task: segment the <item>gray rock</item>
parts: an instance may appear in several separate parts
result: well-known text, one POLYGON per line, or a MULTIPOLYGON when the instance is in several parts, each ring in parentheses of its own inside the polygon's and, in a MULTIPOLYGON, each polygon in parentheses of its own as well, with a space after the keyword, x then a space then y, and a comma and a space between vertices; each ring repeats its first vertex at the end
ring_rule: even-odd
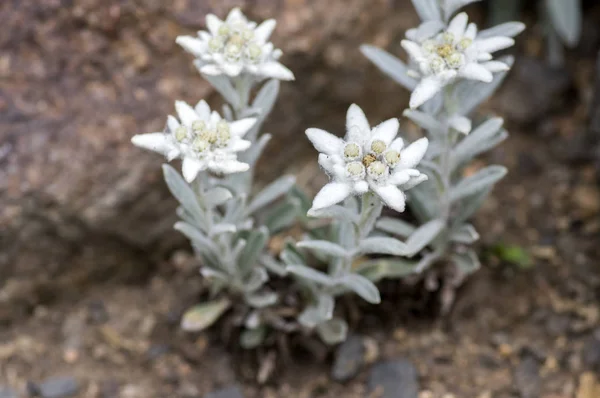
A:
POLYGON ((18 393, 14 390, 8 387, 2 386, 0 384, 0 398, 19 398, 19 397, 18 393))
POLYGON ((339 346, 336 352, 331 374, 331 376, 335 381, 342 382, 352 379, 360 370, 364 363, 365 349, 363 339, 359 336, 354 335, 350 337, 339 346))
POLYGON ((600 367, 600 340, 594 336, 590 336, 586 341, 584 345, 582 355, 583 363, 587 366, 593 368, 600 367))
POLYGON ((65 377, 57 377, 48 379, 38 385, 39 393, 42 398, 63 398, 75 396, 79 390, 79 384, 76 379, 72 377, 67 376, 65 377))
POLYGON ((231 387, 224 388, 210 393, 204 396, 206 397, 203 398, 244 398, 240 390, 237 386, 229 386, 231 387))
POLYGON ((518 390, 521 398, 537 398, 540 392, 541 386, 539 371, 539 362, 535 357, 528 355, 522 359, 522 360, 516 368, 514 374, 514 383, 518 390))
POLYGON ((407 359, 396 360, 383 362, 374 365, 370 372, 367 384, 367 397, 376 396, 379 398, 417 398, 419 389, 418 376, 417 371, 413 364, 407 359))

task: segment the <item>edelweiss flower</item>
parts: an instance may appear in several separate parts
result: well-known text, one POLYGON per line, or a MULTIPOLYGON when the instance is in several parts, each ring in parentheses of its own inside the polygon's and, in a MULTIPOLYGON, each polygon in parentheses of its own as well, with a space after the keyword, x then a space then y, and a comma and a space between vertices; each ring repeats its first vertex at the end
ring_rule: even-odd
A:
POLYGON ((268 40, 277 23, 274 19, 266 20, 258 26, 255 22, 248 21, 239 8, 234 8, 223 22, 213 14, 206 15, 206 23, 208 31, 198 31, 198 37, 186 36, 177 37, 176 42, 189 52, 198 58, 197 65, 203 74, 216 76, 225 74, 233 78, 245 72, 259 77, 286 80, 294 80, 293 73, 277 61, 282 54, 281 50, 277 49, 268 40))
POLYGON ((401 189, 405 190, 427 179, 426 175, 420 173, 415 167, 422 159, 427 149, 428 140, 423 137, 403 150, 403 140, 396 137, 399 127, 398 119, 390 119, 371 129, 363 111, 353 103, 347 111, 347 133, 344 140, 323 130, 312 128, 306 131, 308 138, 319 152, 319 163, 332 178, 331 182, 325 185, 316 196, 311 210, 318 210, 338 203, 350 195, 361 195, 370 190, 376 193, 387 206, 399 212, 405 211, 405 195, 401 189))
POLYGON ((501 62, 492 60, 492 53, 512 46, 515 42, 512 38, 504 36, 477 38, 477 26, 473 23, 468 24, 467 14, 463 12, 452 19, 444 32, 437 33, 434 24, 428 27, 424 25, 420 32, 412 31, 409 36, 415 40, 403 40, 401 44, 418 67, 418 71, 412 71, 414 76, 421 79, 411 96, 410 107, 415 109, 431 98, 445 86, 458 78, 465 78, 490 83, 493 79, 493 73, 508 70, 508 66, 501 62))
POLYGON ((173 116, 168 117, 167 124, 164 132, 159 132, 136 135, 131 140, 134 145, 160 153, 166 156, 169 162, 177 157, 183 159, 182 166, 182 173, 187 182, 192 182, 200 171, 207 169, 212 172, 219 174, 224 174, 247 171, 250 165, 238 161, 236 153, 248 149, 252 142, 241 139, 255 123, 256 118, 248 118, 233 122, 227 122, 215 111, 211 112, 207 103, 202 99, 194 108, 182 101, 176 101, 175 106, 180 122, 173 116))

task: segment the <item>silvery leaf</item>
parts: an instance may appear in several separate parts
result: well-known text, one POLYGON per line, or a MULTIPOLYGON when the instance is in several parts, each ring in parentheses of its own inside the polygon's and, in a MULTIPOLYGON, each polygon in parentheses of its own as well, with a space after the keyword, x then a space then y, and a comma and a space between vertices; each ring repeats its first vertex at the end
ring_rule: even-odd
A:
POLYGON ((407 222, 397 218, 385 217, 381 217, 376 223, 376 228, 387 233, 395 235, 402 237, 407 237, 411 235, 415 230, 415 226, 407 222))
POLYGON ((194 226, 182 221, 178 221, 174 226, 174 229, 182 233, 195 244, 199 246, 200 249, 207 250, 213 255, 217 257, 219 256, 219 250, 215 243, 206 236, 199 230, 194 226))
POLYGON ((422 222, 435 218, 438 213, 438 193, 436 190, 431 178, 430 180, 420 184, 408 191, 407 194, 409 198, 408 204, 415 213, 418 219, 422 222))
POLYGON ((464 253, 456 253, 451 256, 453 263, 457 266, 459 270, 466 274, 470 274, 479 269, 481 265, 479 260, 476 254, 473 250, 468 250, 464 253))
POLYGON ((238 224, 246 218, 244 212, 246 207, 247 197, 245 194, 238 194, 231 200, 227 202, 225 213, 223 217, 224 221, 229 223, 238 224))
POLYGON ((430 20, 420 24, 419 27, 406 32, 406 37, 412 41, 421 42, 431 38, 445 28, 445 24, 439 20, 430 20))
MULTIPOLYGON (((240 104, 240 100, 239 95, 231 83, 230 79, 225 76, 213 76, 202 74, 205 80, 206 80, 222 95, 225 100, 235 108, 238 108, 240 104)), ((197 63, 195 62, 197 68, 199 69, 197 63)))
POLYGON ((416 87, 417 81, 408 75, 408 68, 401 60, 387 52, 374 46, 368 45, 362 45, 360 48, 362 53, 384 73, 392 79, 406 88, 411 91, 416 87))
POLYGON ((224 281, 228 281, 229 279, 228 275, 224 273, 205 266, 201 268, 200 272, 203 277, 211 281, 212 282, 216 280, 224 281))
POLYGON ((323 323, 322 323, 317 326, 317 331, 322 340, 327 344, 332 345, 337 344, 342 342, 346 339, 348 330, 348 326, 346 322, 337 318, 335 318, 323 323))
MULTIPOLYGON (((187 212, 183 206, 178 206, 176 210, 176 213, 179 218, 184 221, 192 225, 196 225, 197 221, 191 216, 189 212, 187 212)), ((199 225, 198 225, 199 228, 203 226, 199 225)))
POLYGON ((338 205, 334 205, 321 209, 308 211, 308 216, 312 217, 325 218, 332 218, 342 220, 346 220, 356 224, 359 222, 359 218, 358 214, 345 207, 338 205))
POLYGON ((196 194, 174 168, 169 165, 165 164, 163 166, 163 172, 165 181, 170 191, 188 213, 188 214, 194 218, 199 226, 206 230, 206 216, 199 203, 196 194))
POLYGON ((483 39, 498 36, 510 37, 514 37, 521 33, 525 28, 525 24, 518 22, 506 22, 487 29, 481 30, 477 35, 477 39, 483 39))
POLYGON ((479 239, 479 235, 475 229, 472 224, 462 224, 459 228, 453 231, 450 236, 450 240, 454 242, 466 244, 471 244, 475 242, 479 239))
POLYGON ((442 17, 440 7, 437 0, 412 0, 413 5, 417 13, 422 21, 427 21, 434 20, 441 21, 442 17))
POLYGON ((406 247, 407 249, 406 256, 411 257, 418 253, 432 242, 442 231, 445 225, 443 220, 436 219, 430 221, 416 229, 410 236, 406 242, 406 247))
POLYGON ((507 132, 502 130, 503 118, 491 118, 478 126, 470 134, 466 136, 456 145, 452 151, 452 162, 454 167, 460 166, 470 160, 474 157, 492 148, 508 136, 507 132))
POLYGON ((210 326, 232 305, 228 299, 222 299, 197 305, 189 309, 184 313, 181 324, 182 329, 188 331, 200 331, 205 329, 210 326))
POLYGON ((319 323, 323 322, 321 315, 316 306, 309 306, 300 313, 297 319, 300 324, 305 327, 311 329, 318 325, 319 323))
POLYGON ((453 14, 461 8, 471 3, 476 2, 481 0, 442 0, 443 7, 444 9, 444 13, 446 21, 450 20, 453 14))
POLYGON ((266 116, 270 113, 278 96, 280 85, 279 80, 275 79, 271 79, 261 87, 254 100, 251 107, 255 108, 260 109, 260 114, 266 116))
POLYGON ((581 34, 582 17, 581 4, 581 0, 546 0, 546 5, 552 25, 563 41, 570 47, 574 47, 579 41, 581 34))
POLYGON ((249 329, 254 329, 258 328, 261 324, 262 320, 261 319, 260 312, 256 310, 252 310, 248 316, 246 318, 244 322, 244 326, 249 329))
POLYGON ((232 193, 227 189, 223 187, 218 186, 208 190, 208 191, 204 192, 204 200, 207 207, 210 208, 224 204, 226 202, 233 197, 232 193))
POLYGON ((347 274, 338 279, 337 278, 337 282, 347 288, 353 291, 362 298, 366 301, 373 304, 378 304, 381 300, 379 292, 376 286, 368 279, 360 275, 356 274, 347 274))
POLYGON ((333 279, 328 275, 322 272, 304 265, 296 264, 298 265, 288 265, 286 268, 287 271, 295 275, 309 280, 325 286, 332 286, 334 283, 333 279))
POLYGON ((287 175, 288 176, 283 176, 271 183, 260 192, 254 198, 248 206, 245 214, 250 215, 267 205, 278 199, 292 188, 295 183, 295 177, 287 175))
MULTIPOLYGON (((262 134, 253 144, 249 149, 243 152, 239 156, 240 160, 252 166, 254 165, 264 150, 267 144, 270 140, 272 136, 269 134, 262 134)), ((238 173, 233 175, 242 174, 248 174, 246 173, 238 173)))
POLYGON ((453 221, 456 225, 460 225, 475 213, 480 207, 491 191, 491 187, 490 187, 482 191, 469 196, 461 200, 459 205, 456 206, 457 210, 457 214, 455 216, 453 221))
POLYGON ((377 282, 385 278, 401 278, 413 274, 417 263, 413 261, 402 259, 378 259, 376 260, 372 260, 362 263, 356 271, 356 272, 374 282, 377 282))
POLYGON ((362 214, 359 225, 359 229, 361 233, 360 238, 366 237, 373 229, 377 220, 380 216, 383 208, 383 204, 381 200, 376 195, 370 194, 366 194, 362 196, 361 209, 368 209, 362 212, 362 214))
POLYGON ((323 293, 319 295, 318 300, 317 307, 316 307, 322 320, 330 320, 333 316, 333 312, 335 304, 334 299, 332 295, 323 293))
POLYGON ((311 251, 323 254, 328 256, 341 257, 348 257, 350 254, 348 250, 341 246, 332 242, 327 241, 323 240, 305 240, 297 243, 297 247, 307 249, 311 251))
POLYGON ((214 236, 225 233, 235 233, 237 230, 236 226, 232 224, 225 223, 221 223, 212 227, 211 232, 211 236, 214 236))
POLYGON ((267 254, 263 254, 259 260, 262 265, 269 271, 274 274, 282 277, 287 275, 287 271, 284 265, 280 263, 271 256, 267 254))
POLYGON ((269 280, 268 273, 264 268, 260 267, 254 267, 251 272, 248 278, 244 282, 244 291, 247 293, 252 293, 256 291, 261 287, 262 287, 265 282, 269 280))
POLYGON ((233 111, 232 110, 230 105, 228 104, 224 104, 222 109, 223 111, 224 118, 228 121, 234 121, 233 111))
POLYGON ((269 237, 269 232, 265 226, 262 226, 255 230, 251 230, 246 240, 246 244, 239 257, 238 258, 238 268, 244 272, 255 266, 260 256, 264 250, 269 237))
POLYGON ((245 329, 240 335, 240 345, 245 349, 252 349, 260 346, 263 342, 266 336, 267 327, 265 325, 252 329, 245 329))
POLYGON ((403 113, 403 115, 411 120, 416 124, 422 128, 431 132, 436 136, 440 136, 441 133, 444 129, 443 125, 435 118, 431 115, 427 113, 420 111, 416 110, 406 109, 403 113))
POLYGON ((285 265, 304 264, 305 260, 303 257, 296 249, 293 245, 286 245, 282 251, 280 255, 281 260, 283 261, 285 265))
POLYGON ((402 242, 396 239, 389 237, 369 237, 361 240, 357 249, 357 254, 386 254, 400 256, 404 255, 407 251, 407 246, 402 242))
MULTIPOLYGON (((509 71, 495 73, 492 83, 486 83, 469 80, 462 80, 458 82, 453 93, 454 103, 459 104, 456 113, 463 115, 468 115, 479 105, 489 98, 497 89, 503 81, 509 71)), ((498 60, 512 67, 515 59, 511 56, 507 56, 501 57, 498 60)))
POLYGON ((278 295, 273 292, 263 292, 261 293, 255 293, 249 294, 245 296, 246 302, 251 306, 255 308, 264 308, 270 306, 274 304, 278 301, 278 295))
POLYGON ((293 225, 297 220, 299 213, 300 204, 298 199, 294 198, 290 198, 274 208, 266 217, 264 223, 270 231, 274 234, 293 225))
POLYGON ((506 167, 495 165, 489 166, 482 169, 470 176, 465 178, 452 188, 450 192, 450 202, 454 203, 457 201, 480 191, 488 189, 506 175, 507 171, 506 167))

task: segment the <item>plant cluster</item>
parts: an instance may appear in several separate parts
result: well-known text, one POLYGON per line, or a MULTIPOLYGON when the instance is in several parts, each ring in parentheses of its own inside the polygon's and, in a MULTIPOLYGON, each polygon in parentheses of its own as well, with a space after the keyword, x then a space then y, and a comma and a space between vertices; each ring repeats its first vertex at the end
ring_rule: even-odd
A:
POLYGON ((327 343, 334 344, 345 340, 349 325, 335 310, 337 297, 352 292, 373 305, 381 301, 376 283, 383 278, 393 278, 426 271, 436 264, 452 264, 462 277, 480 267, 475 252, 470 246, 479 236, 468 221, 506 170, 500 166, 488 166, 467 177, 464 168, 476 156, 500 143, 507 135, 499 118, 486 119, 474 127, 468 115, 496 89, 512 64, 512 58, 494 59, 492 54, 515 44, 512 38, 525 27, 515 22, 480 31, 459 9, 471 0, 412 0, 423 24, 406 32, 402 45, 410 57, 408 64, 378 48, 363 45, 362 52, 390 77, 411 91, 410 108, 403 114, 423 128, 427 136, 407 145, 399 136, 400 120, 392 118, 372 127, 360 107, 353 104, 348 108, 344 139, 316 127, 305 130, 308 138, 318 152, 318 164, 331 179, 311 201, 295 186, 294 176, 282 176, 255 194, 254 173, 257 161, 272 136, 259 133, 278 96, 280 80, 294 80, 293 73, 278 61, 282 53, 268 40, 277 23, 270 19, 258 25, 248 20, 237 7, 223 21, 213 15, 206 16, 207 31, 177 38, 177 43, 193 55, 196 68, 226 100, 220 115, 202 100, 194 107, 180 101, 175 102, 177 117, 169 116, 164 131, 133 136, 133 144, 162 154, 170 161, 179 158, 182 162, 182 175, 169 165, 162 166, 166 183, 179 204, 176 228, 191 241, 210 291, 210 300, 189 309, 183 316, 182 327, 187 330, 203 330, 229 311, 240 330, 240 344, 248 349, 262 344, 272 331, 316 333, 327 343), (300 241, 287 237, 279 254, 269 252, 268 240, 296 223, 306 232, 300 241), (385 206, 401 214, 408 203, 416 221, 409 223, 398 218, 381 216, 385 206))

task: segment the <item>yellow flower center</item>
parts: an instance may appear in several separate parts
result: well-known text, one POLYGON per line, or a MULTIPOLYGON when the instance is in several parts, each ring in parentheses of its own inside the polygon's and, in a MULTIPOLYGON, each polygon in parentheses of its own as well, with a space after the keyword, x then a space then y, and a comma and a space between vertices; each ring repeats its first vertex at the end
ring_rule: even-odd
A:
POLYGON ((372 163, 376 161, 377 157, 375 155, 371 154, 367 154, 367 155, 363 157, 362 162, 365 167, 369 167, 372 163))
POLYGON ((373 161, 369 167, 368 166, 369 173, 375 176, 380 176, 384 174, 386 170, 386 168, 385 164, 380 161, 373 161))
POLYGON ((192 144, 193 149, 197 151, 198 152, 202 152, 209 148, 209 143, 198 136, 194 140, 192 144))
POLYGON ((384 156, 385 159, 389 166, 395 166, 400 160, 400 154, 399 152, 394 150, 389 150, 391 151, 386 152, 384 156))
POLYGON ((380 154, 384 152, 386 148, 386 143, 380 140, 374 140, 371 145, 371 149, 374 153, 379 154, 380 154))
POLYGON ((364 172, 364 166, 359 162, 352 162, 348 164, 346 168, 349 174, 354 177, 362 175, 364 172))
POLYGON ((187 136, 187 128, 183 126, 179 126, 175 131, 175 137, 178 142, 182 142, 187 136))
POLYGON ((344 156, 349 159, 355 159, 360 156, 360 148, 357 144, 353 143, 348 143, 344 148, 344 156))

